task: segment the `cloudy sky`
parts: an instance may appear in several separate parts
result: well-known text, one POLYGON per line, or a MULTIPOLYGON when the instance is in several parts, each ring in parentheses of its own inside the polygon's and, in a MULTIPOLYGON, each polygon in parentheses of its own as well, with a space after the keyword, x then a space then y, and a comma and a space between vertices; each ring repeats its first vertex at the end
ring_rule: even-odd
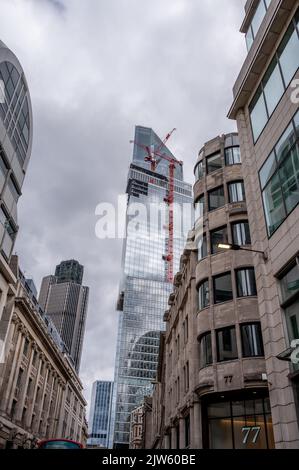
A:
POLYGON ((86 398, 90 398, 91 383, 97 379, 112 379, 116 344, 117 316, 115 309, 120 271, 121 241, 100 240, 95 237, 95 207, 100 201, 114 202, 125 189, 128 166, 132 149, 128 141, 133 137, 135 123, 151 127, 163 138, 173 127, 178 128, 169 145, 174 154, 185 162, 185 179, 193 184, 192 170, 200 146, 215 135, 235 130, 235 125, 225 118, 232 100, 232 86, 246 53, 245 42, 239 30, 243 15, 244 0, 0 0, 0 39, 15 52, 24 68, 31 92, 34 120, 34 140, 33 151, 19 206, 20 229, 16 249, 27 277, 33 277, 38 288, 43 276, 54 272, 55 265, 63 259, 76 258, 85 266, 84 283, 90 287, 90 301, 81 372, 86 398))

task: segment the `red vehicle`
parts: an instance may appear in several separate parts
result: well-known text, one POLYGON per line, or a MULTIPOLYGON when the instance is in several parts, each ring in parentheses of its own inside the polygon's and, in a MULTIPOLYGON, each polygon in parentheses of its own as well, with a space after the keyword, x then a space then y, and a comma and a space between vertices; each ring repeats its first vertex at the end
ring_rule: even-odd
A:
POLYGON ((41 449, 82 449, 83 445, 80 443, 72 440, 64 439, 50 439, 46 440, 43 440, 38 443, 38 448, 41 449))

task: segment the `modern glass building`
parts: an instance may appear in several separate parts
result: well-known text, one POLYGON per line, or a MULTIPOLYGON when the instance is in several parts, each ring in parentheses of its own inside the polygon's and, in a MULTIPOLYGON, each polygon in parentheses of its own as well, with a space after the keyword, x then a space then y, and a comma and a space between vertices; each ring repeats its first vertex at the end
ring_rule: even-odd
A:
MULTIPOLYGON (((169 222, 167 206, 165 202, 169 189, 169 162, 159 158, 156 172, 151 171, 150 163, 145 161, 146 153, 139 145, 147 146, 153 154, 158 147, 159 153, 170 158, 175 158, 151 128, 137 126, 135 132, 135 140, 132 163, 129 170, 127 189, 128 198, 126 228, 126 237, 123 248, 122 277, 117 308, 120 312, 115 369, 115 383, 113 397, 111 432, 109 447, 127 447, 129 443, 131 412, 151 390, 151 382, 155 379, 158 355, 160 331, 164 329, 163 317, 172 288, 172 283, 167 281, 167 262, 164 255, 167 251, 168 232, 165 228, 169 222), (138 223, 136 221, 136 210, 139 214, 138 223)), ((180 255, 183 251, 188 231, 191 227, 192 211, 192 187, 183 181, 182 166, 176 164, 174 188, 174 223, 173 262, 174 272, 178 271, 180 255)))
POLYGON ((92 447, 101 447, 106 448, 108 447, 111 412, 113 382, 109 381, 97 381, 93 383, 92 392, 90 413, 89 422, 89 436, 87 444, 92 447))

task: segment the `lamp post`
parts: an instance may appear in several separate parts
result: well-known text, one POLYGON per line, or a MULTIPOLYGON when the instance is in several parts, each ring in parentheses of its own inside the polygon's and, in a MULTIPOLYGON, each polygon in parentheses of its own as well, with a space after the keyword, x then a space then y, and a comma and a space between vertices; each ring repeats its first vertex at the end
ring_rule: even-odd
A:
POLYGON ((249 249, 250 248, 245 248, 239 245, 226 243, 220 243, 217 245, 219 249, 227 250, 240 251, 247 251, 255 253, 261 254, 265 262, 266 261, 268 260, 268 256, 265 252, 257 250, 249 249))

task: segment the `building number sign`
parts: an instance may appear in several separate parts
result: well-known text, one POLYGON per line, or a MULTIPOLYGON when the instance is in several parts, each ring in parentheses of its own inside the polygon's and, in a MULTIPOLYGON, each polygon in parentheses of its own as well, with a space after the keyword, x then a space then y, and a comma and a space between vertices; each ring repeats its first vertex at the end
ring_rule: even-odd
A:
POLYGON ((261 427, 260 426, 257 426, 253 427, 244 427, 242 428, 242 432, 244 436, 243 440, 243 444, 246 444, 250 442, 250 439, 253 444, 254 444, 257 442, 261 429, 261 427))

